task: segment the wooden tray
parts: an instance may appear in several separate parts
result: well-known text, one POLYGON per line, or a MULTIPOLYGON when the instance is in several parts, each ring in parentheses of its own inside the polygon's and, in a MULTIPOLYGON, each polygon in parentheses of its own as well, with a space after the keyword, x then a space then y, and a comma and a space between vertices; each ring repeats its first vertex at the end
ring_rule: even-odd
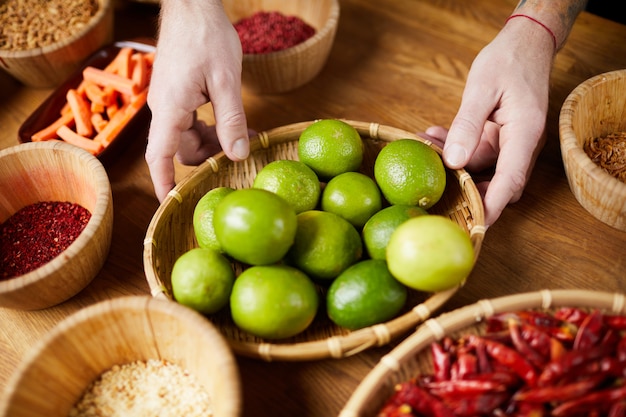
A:
MULTIPOLYGON (((313 122, 309 121, 285 126, 259 133, 256 137, 251 139, 251 156, 243 162, 232 162, 222 153, 210 158, 187 176, 172 190, 157 210, 148 228, 144 244, 144 271, 153 296, 173 300, 170 277, 173 264, 178 257, 191 248, 197 246, 193 230, 192 217, 196 203, 210 189, 221 186, 236 188, 250 187, 257 172, 272 160, 283 159, 297 159, 297 146, 300 133, 313 122)), ((320 311, 313 324, 304 332, 291 338, 270 342, 253 336, 238 329, 233 322, 227 309, 208 318, 222 331, 235 353, 268 361, 275 360, 295 361, 347 357, 372 347, 385 345, 395 338, 406 333, 428 318, 448 300, 460 287, 456 287, 449 290, 437 293, 410 292, 405 308, 398 317, 385 323, 354 331, 350 331, 334 324, 320 311)), ((470 175, 464 170, 448 170, 447 186, 442 198, 429 212, 448 216, 460 225, 470 235, 477 258, 484 236, 484 212, 480 196, 470 175)), ((409 132, 395 128, 372 123, 343 120, 356 128, 363 138, 365 150, 362 172, 373 177, 374 162, 379 150, 388 142, 403 138, 411 138, 425 142, 441 153, 441 149, 409 132)))

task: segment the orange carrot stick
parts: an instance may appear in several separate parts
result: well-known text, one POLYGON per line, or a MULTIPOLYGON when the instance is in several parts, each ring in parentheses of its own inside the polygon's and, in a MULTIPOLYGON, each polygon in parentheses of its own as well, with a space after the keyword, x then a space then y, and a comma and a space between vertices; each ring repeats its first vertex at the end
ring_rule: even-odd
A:
POLYGON ((103 106, 107 106, 113 101, 114 97, 112 93, 114 90, 101 87, 92 82, 87 82, 85 88, 85 93, 86 97, 90 100, 92 104, 98 104, 103 106))
POLYGON ((67 126, 63 125, 57 131, 58 136, 65 141, 71 144, 82 148, 86 150, 94 155, 98 155, 103 149, 102 144, 93 140, 80 135, 75 132, 67 126))
POLYGON ((104 128, 108 122, 102 115, 101 113, 92 113, 91 121, 93 126, 97 133, 101 132, 104 128))
POLYGON ((49 125, 35 133, 31 137, 31 141, 35 142, 49 140, 58 138, 57 129, 62 126, 74 126, 74 117, 70 110, 67 113, 63 114, 56 120, 49 125))
POLYGON ((123 94, 133 95, 138 93, 140 90, 136 84, 130 79, 94 67, 88 66, 83 71, 83 76, 85 80, 93 82, 103 87, 109 86, 123 94))
POLYGON ((140 89, 144 89, 147 85, 148 81, 148 69, 147 64, 144 58, 144 54, 140 53, 136 53, 132 55, 133 67, 131 78, 140 89))
POLYGON ((65 96, 74 116, 76 127, 76 131, 79 135, 87 137, 93 135, 93 127, 91 123, 91 112, 90 107, 86 100, 74 89, 70 89, 65 96))

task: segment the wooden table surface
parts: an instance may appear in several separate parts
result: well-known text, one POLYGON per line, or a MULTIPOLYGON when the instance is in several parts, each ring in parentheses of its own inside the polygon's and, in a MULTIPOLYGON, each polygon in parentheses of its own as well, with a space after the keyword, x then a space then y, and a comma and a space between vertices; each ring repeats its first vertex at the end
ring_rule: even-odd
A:
MULTIPOLYGON (((332 117, 375 122, 417 132, 433 124, 449 125, 458 107, 466 76, 475 54, 493 38, 514 6, 513 0, 378 0, 341 0, 341 18, 334 47, 322 73, 307 86, 286 94, 256 96, 243 91, 249 126, 259 131, 301 121, 332 117)), ((626 233, 607 226, 588 214, 571 194, 562 165, 558 141, 558 114, 563 101, 576 85, 595 74, 626 67, 626 26, 585 13, 581 14, 565 47, 558 55, 551 81, 551 100, 547 127, 548 141, 521 201, 507 208, 498 222, 487 231, 477 265, 463 288, 443 308, 449 310, 487 298, 547 288, 576 288, 626 292, 626 233)), ((100 274, 85 290, 61 305, 41 311, 27 312, 0 309, 0 391, 4 388, 9 377, 29 347, 60 320, 76 310, 104 299, 130 294, 149 294, 142 263, 143 240, 149 223, 158 206, 144 159, 145 135, 138 138, 120 158, 108 166, 114 201, 114 231, 109 258, 100 274)), ((395 343, 347 358, 298 363, 264 362, 239 357, 245 416, 336 416, 358 384, 384 353, 393 347, 395 343)), ((18 127, 51 91, 26 88, 2 73, 0 77, 0 149, 16 145, 18 127)), ((116 39, 154 35, 158 5, 136 3, 120 6, 116 12, 116 39)), ((191 171, 189 167, 177 167, 179 179, 191 171)), ((208 108, 202 108, 201 118, 212 119, 208 108)))

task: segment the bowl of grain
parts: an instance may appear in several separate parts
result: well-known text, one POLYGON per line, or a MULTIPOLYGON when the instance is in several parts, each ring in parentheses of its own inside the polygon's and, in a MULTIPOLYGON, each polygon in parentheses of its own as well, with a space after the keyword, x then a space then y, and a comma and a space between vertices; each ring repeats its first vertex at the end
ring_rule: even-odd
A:
POLYGON ((72 297, 86 287, 98 273, 106 261, 110 247, 113 223, 113 209, 110 183, 104 167, 97 158, 81 148, 59 141, 23 143, 0 151, 0 307, 24 310, 38 310, 58 304, 72 297))
POLYGON ((0 67, 25 85, 40 88, 56 87, 80 66, 82 62, 94 52, 104 45, 113 41, 114 6, 112 0, 74 0, 70 1, 56 0, 43 2, 38 0, 8 0, 0 3, 0 67))
POLYGON ((617 229, 626 231, 626 70, 617 70, 595 76, 578 85, 569 95, 562 106, 559 122, 560 144, 563 161, 570 188, 578 201, 586 210, 599 220, 617 229))
POLYGON ((175 303, 138 295, 120 297, 95 304, 78 311, 61 321, 30 349, 9 379, 0 407, 0 416, 55 417, 105 415, 112 416, 130 416, 135 415, 235 417, 240 415, 241 397, 238 369, 233 355, 218 331, 197 312, 175 303))
POLYGON ((243 59, 242 83, 245 88, 256 93, 281 93, 295 89, 309 82, 322 70, 329 56, 334 40, 339 20, 340 8, 338 0, 320 0, 313 2, 306 0, 281 1, 277 0, 255 0, 244 2, 233 0, 224 0, 223 4, 226 12, 239 34, 244 54, 243 59))

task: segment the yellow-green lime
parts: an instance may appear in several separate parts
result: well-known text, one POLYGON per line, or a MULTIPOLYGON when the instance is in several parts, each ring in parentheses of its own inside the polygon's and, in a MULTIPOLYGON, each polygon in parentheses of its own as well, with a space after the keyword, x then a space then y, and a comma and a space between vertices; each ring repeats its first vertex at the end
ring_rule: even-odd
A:
POLYGON ((394 278, 388 270, 386 262, 381 260, 368 259, 357 263, 349 267, 332 282, 327 293, 327 314, 333 322, 343 327, 354 330, 384 322, 395 317, 403 307, 407 298, 407 288, 394 278))
POLYGON ((437 151, 428 145, 420 141, 411 139, 401 139, 389 143, 381 149, 375 161, 374 168, 374 175, 377 183, 387 201, 392 204, 416 205, 423 208, 428 209, 438 202, 445 191, 446 183, 446 170, 441 158, 437 151))
POLYGON ((253 187, 267 190, 275 193, 284 198, 294 209, 298 213, 316 208, 321 192, 321 186, 318 178, 314 171, 302 162, 295 160, 275 160, 263 167, 257 174, 253 183, 253 187))
POLYGON ((417 206, 405 205, 391 205, 380 210, 371 217, 364 226, 362 230, 362 236, 365 249, 370 258, 386 260, 386 248, 392 233, 402 223, 410 218, 422 215, 428 215, 427 211, 417 206))
POLYGON ((194 231, 199 247, 223 251, 215 235, 215 231, 213 225, 213 216, 216 205, 220 202, 223 197, 235 189, 228 187, 218 187, 210 190, 203 196, 199 200, 195 207, 193 215, 193 225, 194 231))
POLYGON ((252 265, 266 265, 280 261, 290 248, 295 238, 297 223, 296 214, 293 208, 283 198, 267 190, 252 188, 234 190, 224 197, 216 206, 213 219, 213 223, 217 239, 226 254, 241 262, 252 265))
POLYGON ((324 119, 315 122, 307 127, 300 135, 298 143, 298 155, 300 160, 315 171, 320 179, 327 180, 344 172, 353 171, 358 171, 363 159, 364 148, 362 140, 357 130, 351 125, 340 120, 330 119, 324 119))
POLYGON ((242 272, 236 279, 230 298, 230 307, 233 320, 239 328, 261 338, 276 339, 291 337, 305 330, 313 321, 319 305, 319 298, 315 285, 303 272, 295 268, 284 265, 253 266, 242 272))
POLYGON ((221 253, 212 249, 204 248, 193 248, 186 252, 176 259, 172 269, 171 278, 172 291, 176 301, 204 314, 211 314, 220 310, 228 304, 235 277, 235 273, 228 259, 221 253))
POLYGON ((408 287, 425 292, 437 292, 449 289, 463 283, 472 270, 474 262, 474 249, 470 238, 466 231, 449 218, 440 215, 417 216, 407 220, 396 228, 389 241, 386 252, 388 267, 393 276, 408 287))
POLYGON ((287 263, 301 270, 313 279, 330 280, 335 278, 348 267, 361 259, 363 253, 361 235, 349 222, 336 214, 319 210, 310 210, 297 215, 297 230, 294 242, 285 259, 287 263))
POLYGON ((359 172, 345 172, 334 177, 327 183, 322 193, 321 202, 321 206, 322 210, 335 213, 347 220, 359 230, 363 227, 370 217, 382 208, 382 195, 376 183, 372 178, 359 172))

